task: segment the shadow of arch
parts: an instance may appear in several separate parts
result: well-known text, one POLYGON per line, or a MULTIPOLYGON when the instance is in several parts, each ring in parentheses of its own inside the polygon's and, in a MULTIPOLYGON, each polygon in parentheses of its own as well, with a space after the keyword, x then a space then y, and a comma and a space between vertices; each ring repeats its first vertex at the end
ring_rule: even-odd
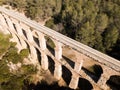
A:
POLYGON ((37 37, 33 36, 34 41, 37 45, 38 46, 40 47, 39 43, 40 43, 39 39, 37 37))
POLYGON ((40 65, 41 65, 41 52, 36 48, 35 47, 37 54, 37 58, 40 65))
POLYGON ((23 90, 73 90, 68 87, 62 87, 64 86, 60 87, 57 82, 55 82, 50 85, 48 85, 46 81, 40 81, 42 82, 38 82, 36 85, 32 83, 30 84, 29 85, 27 81, 27 84, 25 81, 25 88, 24 86, 23 90))
POLYGON ((120 90, 120 76, 116 75, 112 75, 114 76, 110 76, 109 80, 107 80, 106 84, 107 82, 107 86, 108 84, 112 90, 120 90))
POLYGON ((20 45, 22 46, 21 42, 20 37, 19 38, 17 34, 16 36, 18 40, 20 45))
POLYGON ((53 73, 54 75, 55 64, 54 60, 49 56, 48 57, 49 67, 48 67, 52 75, 53 73))
POLYGON ((68 84, 66 85, 69 85, 71 78, 72 74, 70 70, 69 70, 64 66, 62 66, 62 76, 63 80, 68 84))
POLYGON ((23 35, 24 35, 27 40, 28 38, 26 33, 28 33, 23 29, 22 29, 23 35))
POLYGON ((25 42, 27 47, 26 47, 29 51, 29 53, 31 53, 30 49, 30 45, 28 44, 26 40, 23 41, 25 42))
POLYGON ((75 62, 74 62, 70 59, 65 56, 62 55, 63 58, 73 69, 75 65, 75 62))
POLYGON ((95 64, 92 66, 88 69, 87 69, 83 67, 82 68, 85 73, 89 76, 97 83, 97 82, 100 78, 102 73, 103 73, 103 70, 101 66, 96 64, 95 64))
POLYGON ((80 89, 78 90, 92 90, 93 88, 92 84, 87 80, 83 78, 79 78, 79 81, 78 86, 80 89))
POLYGON ((16 28, 16 24, 13 23, 14 30, 15 30, 17 34, 18 32, 16 28))
POLYGON ((103 72, 103 70, 101 66, 96 64, 93 66, 93 68, 94 72, 97 77, 96 82, 100 79, 101 75, 103 72))

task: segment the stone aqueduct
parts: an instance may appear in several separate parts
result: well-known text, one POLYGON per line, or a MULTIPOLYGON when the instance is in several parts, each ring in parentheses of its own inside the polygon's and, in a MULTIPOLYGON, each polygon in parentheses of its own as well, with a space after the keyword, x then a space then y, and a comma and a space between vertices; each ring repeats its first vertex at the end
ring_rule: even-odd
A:
POLYGON ((120 63, 119 61, 112 58, 87 46, 80 43, 61 34, 50 29, 44 26, 39 25, 38 23, 27 18, 23 16, 18 13, 11 10, 8 10, 2 7, 0 7, 0 30, 1 30, 5 33, 9 33, 11 34, 13 38, 12 40, 16 42, 18 42, 17 43, 16 47, 20 50, 29 47, 30 53, 30 62, 34 64, 37 64, 38 62, 38 56, 40 56, 37 53, 38 50, 41 54, 40 53, 41 61, 41 67, 45 70, 47 70, 49 66, 49 62, 48 55, 54 61, 55 65, 54 73, 54 77, 59 80, 62 76, 62 66, 65 66, 72 74, 71 79, 69 83, 69 87, 73 89, 75 89, 78 87, 79 79, 80 78, 84 78, 88 80, 93 86, 93 89, 97 87, 101 90, 101 89, 105 90, 109 90, 107 85, 106 82, 112 75, 120 75, 120 63), (86 56, 93 59, 93 61, 95 61, 102 67, 103 71, 98 81, 96 82, 83 70, 84 64, 88 62, 84 62, 86 56), (62 53, 62 49, 64 46, 68 46, 73 49, 72 51, 74 52, 77 57, 76 56, 76 60, 72 61, 74 63, 74 67, 71 66, 67 61, 63 59, 64 54, 62 53), (54 52, 56 54, 52 54, 50 50, 47 47, 46 41, 46 36, 52 40, 55 45, 54 52))

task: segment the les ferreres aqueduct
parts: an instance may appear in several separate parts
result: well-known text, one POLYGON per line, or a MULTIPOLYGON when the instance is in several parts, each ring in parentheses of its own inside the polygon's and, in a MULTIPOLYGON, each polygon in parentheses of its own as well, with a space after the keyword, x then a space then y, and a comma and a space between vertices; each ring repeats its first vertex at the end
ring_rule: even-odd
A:
POLYGON ((23 16, 18 13, 11 10, 6 9, 2 7, 0 7, 0 29, 2 32, 11 34, 13 38, 11 39, 15 42, 17 42, 17 44, 16 46, 19 50, 20 51, 21 49, 28 48, 30 52, 29 59, 30 57, 30 62, 34 64, 38 64, 38 58, 40 58, 40 63, 41 67, 45 70, 48 70, 50 66, 50 62, 54 62, 54 70, 53 74, 56 79, 60 81, 61 77, 66 77, 63 74, 64 69, 68 70, 71 73, 68 75, 66 74, 67 77, 70 78, 68 85, 70 88, 74 89, 78 88, 81 84, 79 85, 81 79, 83 79, 88 81, 91 83, 93 90, 110 90, 110 88, 106 83, 109 78, 114 75, 120 76, 120 61, 116 60, 115 59, 100 52, 89 47, 78 42, 63 35, 44 26, 39 25, 38 23, 27 18, 23 16), (99 79, 96 81, 94 80, 90 74, 86 72, 86 65, 91 63, 95 63, 93 64, 99 65, 100 71, 101 71, 99 79), (48 46, 48 42, 52 42, 54 45, 54 46, 51 51, 48 46), (70 52, 70 53, 74 54, 74 60, 67 55, 65 54, 70 52), (71 51, 63 49, 68 46, 71 51), (39 55, 38 53, 39 51, 39 55))

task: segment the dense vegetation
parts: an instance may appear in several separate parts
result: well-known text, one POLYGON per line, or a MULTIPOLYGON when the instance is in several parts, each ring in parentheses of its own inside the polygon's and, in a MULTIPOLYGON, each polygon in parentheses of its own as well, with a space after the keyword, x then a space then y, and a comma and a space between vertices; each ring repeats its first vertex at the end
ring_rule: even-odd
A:
POLYGON ((13 8, 17 8, 18 10, 22 12, 24 11, 26 15, 27 16, 31 18, 32 19, 39 20, 43 20, 48 18, 59 13, 61 9, 61 0, 0 0, 0 4, 3 5, 1 4, 6 4, 12 6, 13 8))
POLYGON ((120 46, 119 41, 120 43, 120 38, 119 34, 120 30, 120 7, 119 3, 120 1, 110 0, 75 0, 77 1, 71 0, 63 0, 62 5, 61 11, 57 16, 53 16, 53 18, 46 23, 46 25, 68 36, 74 39, 92 47, 105 53, 115 54, 117 54, 112 51, 117 52, 118 56, 119 54, 118 49, 120 46))
POLYGON ((0 0, 0 3, 3 4, 11 5, 12 7, 16 8, 20 11, 24 12, 27 16, 38 21, 46 19, 52 17, 46 22, 46 26, 47 26, 68 36, 91 47, 96 49, 105 53, 107 53, 117 58, 120 58, 119 53, 120 55, 120 34, 119 36, 120 30, 120 0, 0 0))
MULTIPOLYGON (((116 58, 120 59, 120 7, 120 0, 0 0, 0 5, 6 4, 18 9, 20 12, 24 12, 26 16, 36 20, 39 21, 44 20, 50 18, 46 23, 46 27, 47 26, 59 32, 72 38, 89 46, 103 52, 115 57, 116 58)), ((22 63, 23 59, 23 58, 27 56, 26 52, 28 51, 24 50, 23 50, 19 53, 18 53, 14 43, 9 42, 9 36, 4 36, 0 33, 0 90, 12 90, 21 90, 21 89, 25 90, 25 87, 26 81, 28 85, 30 76, 36 72, 36 70, 33 66, 29 65, 22 65, 20 69, 17 71, 11 73, 7 64, 10 62, 17 64, 18 62, 22 63)), ((96 67, 95 70, 97 74, 98 72, 96 71, 96 67)), ((113 80, 111 81, 115 81, 117 80, 113 80)))
POLYGON ((12 42, 9 42, 9 40, 10 36, 8 35, 3 35, 1 32, 0 35, 0 90, 25 90, 25 83, 23 82, 28 81, 30 81, 30 78, 32 78, 32 75, 35 74, 37 69, 36 70, 35 66, 31 65, 24 65, 23 63, 23 59, 28 56, 28 50, 26 49, 21 50, 19 54, 17 51, 17 47, 16 49, 15 46, 16 44, 12 42), (13 64, 13 69, 12 67, 13 64))
POLYGON ((10 42, 10 40, 11 36, 9 35, 4 35, 4 34, 0 32, 0 90, 41 90, 39 89, 45 90, 49 90, 47 89, 53 90, 57 90, 55 89, 62 90, 64 89, 69 90, 73 90, 67 87, 60 87, 57 82, 55 82, 50 85, 48 83, 46 79, 50 80, 49 79, 52 77, 48 75, 48 76, 43 76, 44 75, 45 75, 45 72, 43 70, 41 71, 37 69, 37 67, 32 64, 28 64, 24 63, 24 58, 27 58, 29 53, 29 51, 30 50, 26 49, 21 50, 18 54, 18 49, 15 47, 16 43, 14 42, 10 42), (38 72, 42 72, 38 75, 40 75, 39 82, 36 82, 36 79, 39 79, 36 77, 38 74, 38 72), (43 80, 42 81, 42 76, 45 78, 43 78, 43 80))

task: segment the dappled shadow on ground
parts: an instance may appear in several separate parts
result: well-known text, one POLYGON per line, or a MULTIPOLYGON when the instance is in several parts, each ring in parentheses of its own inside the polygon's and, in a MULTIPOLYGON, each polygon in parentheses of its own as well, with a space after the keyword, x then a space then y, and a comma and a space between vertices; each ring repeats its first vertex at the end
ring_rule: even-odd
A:
POLYGON ((114 75, 112 76, 111 76, 107 82, 107 83, 110 87, 112 90, 120 90, 120 76, 114 75))
POLYGON ((97 82, 100 78, 102 73, 103 73, 103 70, 101 66, 96 64, 91 67, 93 67, 93 71, 95 72, 92 72, 83 67, 82 68, 83 71, 90 77, 97 83, 97 82))
POLYGON ((49 85, 44 81, 40 82, 42 83, 37 83, 37 85, 33 84, 27 85, 27 88, 24 88, 24 90, 73 90, 67 87, 61 87, 56 83, 52 83, 54 84, 49 85))
POLYGON ((49 72, 50 70, 51 74, 54 74, 55 64, 54 60, 52 60, 52 58, 48 56, 49 68, 49 72))
POLYGON ((92 84, 87 80, 83 78, 79 78, 79 82, 78 86, 80 89, 81 90, 92 90, 93 88, 92 84))
POLYGON ((68 85, 69 85, 71 78, 72 74, 70 70, 69 70, 64 66, 62 66, 62 77, 67 84, 68 85))
POLYGON ((74 68, 75 62, 74 62, 70 59, 65 56, 62 56, 65 61, 73 68, 74 68))

